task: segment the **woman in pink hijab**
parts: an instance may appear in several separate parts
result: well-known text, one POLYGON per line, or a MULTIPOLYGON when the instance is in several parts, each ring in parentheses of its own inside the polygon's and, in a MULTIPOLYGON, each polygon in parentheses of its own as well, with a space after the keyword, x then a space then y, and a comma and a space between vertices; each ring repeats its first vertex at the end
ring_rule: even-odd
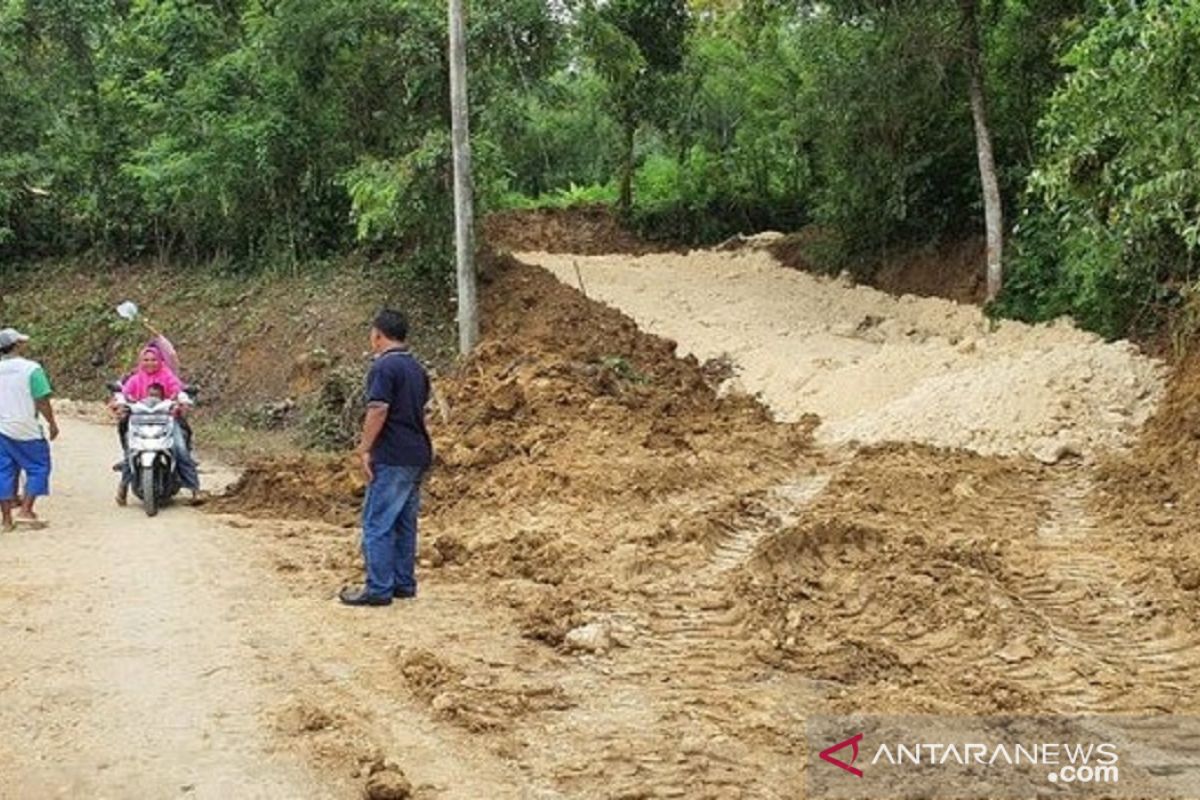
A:
MULTIPOLYGON (((165 399, 176 399, 184 389, 182 382, 168 364, 164 352, 157 343, 153 342, 144 347, 140 355, 138 369, 122 384, 122 394, 131 402, 143 401, 150 393, 152 387, 160 387, 165 399)), ((192 491, 193 498, 197 497, 200 487, 198 471, 190 450, 182 418, 176 426, 174 447, 176 466, 183 487, 192 491)), ((122 480, 118 490, 117 503, 125 506, 128 486, 132 478, 128 465, 123 461, 122 480)), ((182 417, 187 406, 181 403, 178 414, 182 417)))
POLYGON ((138 369, 123 383, 122 392, 130 401, 137 402, 146 398, 152 385, 157 384, 162 386, 165 399, 175 399, 183 389, 183 384, 173 370, 167 365, 161 348, 156 344, 148 344, 141 352, 138 369))

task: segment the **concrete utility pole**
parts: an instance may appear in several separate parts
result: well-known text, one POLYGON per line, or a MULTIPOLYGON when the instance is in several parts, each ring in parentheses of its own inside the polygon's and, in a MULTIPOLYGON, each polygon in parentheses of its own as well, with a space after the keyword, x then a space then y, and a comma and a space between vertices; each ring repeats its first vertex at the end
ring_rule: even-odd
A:
POLYGON ((474 229, 472 163, 469 130, 469 113, 467 83, 467 68, 463 0, 449 0, 450 34, 450 76, 453 146, 455 222, 459 342, 460 354, 466 355, 472 351, 479 338, 479 325, 474 257, 474 229))

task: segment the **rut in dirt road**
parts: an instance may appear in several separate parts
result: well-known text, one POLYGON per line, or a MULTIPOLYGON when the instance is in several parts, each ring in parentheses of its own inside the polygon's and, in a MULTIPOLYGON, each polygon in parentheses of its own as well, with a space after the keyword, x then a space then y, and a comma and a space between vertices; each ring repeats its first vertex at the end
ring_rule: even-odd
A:
MULTIPOLYGON (((1088 470, 1082 467, 1063 473, 1044 487, 1049 510, 1036 534, 1043 568, 1017 584, 1022 600, 1043 617, 1056 651, 1050 657, 1070 664, 1055 664, 1053 683, 1061 712, 1142 714, 1173 712, 1181 698, 1189 697, 1200 680, 1200 638, 1191 630, 1176 630, 1169 622, 1154 618, 1154 598, 1145 585, 1145 575, 1124 566, 1119 554, 1126 547, 1098 525, 1089 509, 1095 485, 1088 470)), ((1045 664, 1027 662, 1013 670, 1015 681, 1046 681, 1045 664)))
POLYGON ((775 672, 759 659, 730 591, 728 573, 741 567, 760 542, 794 521, 829 484, 835 467, 830 466, 788 481, 756 497, 722 526, 726 530, 703 562, 685 567, 638 602, 633 601, 606 617, 628 646, 585 679, 588 691, 603 692, 615 707, 613 724, 601 717, 582 717, 591 723, 586 731, 571 727, 555 731, 555 739, 586 736, 593 754, 586 767, 558 777, 569 786, 576 780, 581 790, 607 775, 613 797, 793 798, 803 784, 803 718, 819 701, 820 687, 800 676, 775 672))
POLYGON ((711 562, 702 574, 711 582, 729 572, 745 565, 761 543, 774 532, 796 523, 804 508, 826 489, 837 473, 831 468, 797 478, 793 481, 781 484, 769 491, 752 512, 737 520, 715 548, 711 562))
POLYGON ((117 449, 112 429, 66 419, 55 449, 54 496, 44 501, 43 513, 52 523, 46 531, 0 535, 0 570, 5 575, 0 591, 0 727, 0 796, 25 798, 134 797, 256 798, 345 796, 345 788, 311 773, 304 763, 278 751, 266 715, 284 699, 258 654, 260 638, 271 634, 256 628, 257 604, 264 601, 260 576, 246 569, 235 543, 214 520, 188 508, 170 507, 151 521, 136 507, 116 509, 111 496, 116 484, 110 466, 117 449))

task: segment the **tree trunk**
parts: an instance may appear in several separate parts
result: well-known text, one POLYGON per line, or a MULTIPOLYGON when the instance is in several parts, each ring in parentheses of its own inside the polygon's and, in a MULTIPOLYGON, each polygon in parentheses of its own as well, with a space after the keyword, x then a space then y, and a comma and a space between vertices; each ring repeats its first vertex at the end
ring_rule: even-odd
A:
POLYGON ((976 0, 959 0, 965 37, 970 105, 973 117, 981 182, 983 189, 987 246, 987 301, 992 302, 1001 291, 1003 279, 1003 213, 990 131, 988 125, 984 79, 976 0))
POLYGON ((619 210, 622 215, 627 215, 632 211, 635 147, 636 121, 627 117, 624 127, 624 136, 623 159, 620 177, 619 210))

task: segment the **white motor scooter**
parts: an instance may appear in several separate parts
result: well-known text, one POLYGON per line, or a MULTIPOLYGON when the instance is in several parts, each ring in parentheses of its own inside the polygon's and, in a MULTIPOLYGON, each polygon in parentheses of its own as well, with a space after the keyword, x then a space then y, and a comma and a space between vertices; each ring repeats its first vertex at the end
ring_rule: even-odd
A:
POLYGON ((121 384, 113 383, 108 387, 113 393, 113 402, 116 407, 128 413, 128 426, 125 461, 132 479, 132 487, 135 494, 142 502, 147 516, 155 516, 160 508, 178 493, 182 485, 177 471, 174 445, 178 421, 176 412, 179 407, 193 405, 188 392, 182 392, 175 400, 147 398, 136 402, 130 401, 123 395, 121 384))

